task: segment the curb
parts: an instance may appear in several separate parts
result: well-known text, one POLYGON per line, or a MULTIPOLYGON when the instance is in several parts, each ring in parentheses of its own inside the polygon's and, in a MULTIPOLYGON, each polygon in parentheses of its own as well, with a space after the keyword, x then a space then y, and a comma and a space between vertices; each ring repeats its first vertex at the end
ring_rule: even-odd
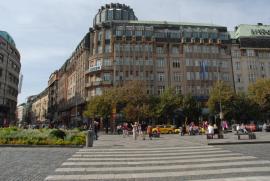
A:
POLYGON ((23 145, 15 144, 0 144, 0 147, 27 147, 42 148, 82 148, 86 146, 84 145, 25 145, 21 144, 23 145))
POLYGON ((270 143, 270 141, 256 141, 252 142, 231 142, 217 143, 208 143, 208 145, 229 145, 244 144, 261 144, 270 143))

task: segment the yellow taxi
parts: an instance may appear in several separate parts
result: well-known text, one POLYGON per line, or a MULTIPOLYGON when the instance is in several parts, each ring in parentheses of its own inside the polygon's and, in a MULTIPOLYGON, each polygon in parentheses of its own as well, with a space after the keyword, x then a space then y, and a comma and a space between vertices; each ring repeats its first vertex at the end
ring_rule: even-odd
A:
POLYGON ((159 129, 161 134, 170 134, 175 133, 175 127, 172 125, 156 125, 156 127, 152 129, 153 134, 159 133, 158 132, 158 127, 159 129))

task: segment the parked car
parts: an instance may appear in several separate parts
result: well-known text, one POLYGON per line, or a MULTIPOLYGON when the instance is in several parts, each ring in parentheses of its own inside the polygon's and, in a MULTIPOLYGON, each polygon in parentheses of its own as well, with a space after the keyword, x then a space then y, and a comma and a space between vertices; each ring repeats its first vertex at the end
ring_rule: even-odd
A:
POLYGON ((157 127, 159 127, 161 135, 162 134, 170 134, 175 133, 175 126, 171 125, 157 125, 156 127, 152 129, 153 134, 157 133, 158 131, 157 132, 157 127))

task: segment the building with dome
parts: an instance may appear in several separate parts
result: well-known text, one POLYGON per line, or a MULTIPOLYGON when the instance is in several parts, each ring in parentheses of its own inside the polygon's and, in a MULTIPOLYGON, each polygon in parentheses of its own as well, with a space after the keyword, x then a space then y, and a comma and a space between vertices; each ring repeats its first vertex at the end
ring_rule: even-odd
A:
POLYGON ((9 125, 10 124, 15 122, 16 118, 15 112, 16 112, 17 101, 18 91, 19 77, 21 66, 20 59, 20 55, 17 49, 16 50, 16 45, 13 39, 8 33, 4 31, 0 31, 0 127, 9 125))
POLYGON ((167 88, 171 87, 185 95, 190 93, 199 99, 203 100, 207 100, 210 89, 217 80, 222 80, 233 86, 233 82, 230 49, 230 38, 226 27, 217 25, 196 23, 157 21, 143 21, 138 19, 132 8, 123 4, 113 3, 101 7, 95 17, 93 23, 93 28, 90 29, 91 42, 91 46, 90 54, 86 69, 86 97, 90 100, 92 96, 99 95, 107 88, 111 86, 116 86, 132 80, 141 80, 146 82, 149 94, 160 94, 167 88))
POLYGON ((114 86, 122 85, 132 80, 141 80, 145 82, 149 94, 159 95, 167 88, 173 88, 178 92, 184 94, 191 94, 204 103, 208 98, 210 89, 217 80, 222 80, 233 86, 233 82, 230 45, 231 45, 230 37, 226 27, 217 25, 196 23, 159 21, 148 21, 138 20, 132 8, 124 4, 112 3, 101 7, 98 11, 93 20, 93 24, 76 48, 71 56, 59 70, 58 91, 57 95, 58 113, 58 118, 57 120, 67 125, 77 125, 78 120, 83 121, 82 114, 87 101, 91 101, 92 97, 102 94, 104 90, 114 86))

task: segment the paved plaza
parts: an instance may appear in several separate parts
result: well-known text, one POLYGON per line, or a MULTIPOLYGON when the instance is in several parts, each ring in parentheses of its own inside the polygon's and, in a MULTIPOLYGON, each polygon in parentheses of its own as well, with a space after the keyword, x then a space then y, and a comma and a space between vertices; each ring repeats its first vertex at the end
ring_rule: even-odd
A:
MULTIPOLYGON (((0 147, 0 181, 24 181, 59 180, 63 181, 68 180, 93 180, 100 181, 104 180, 111 181, 163 181, 196 180, 215 180, 219 181, 226 180, 238 181, 243 180, 270 180, 270 144, 243 144, 221 145, 208 145, 208 143, 235 142, 239 142, 234 134, 225 134, 225 139, 221 140, 216 139, 212 140, 206 140, 205 135, 198 136, 161 135, 161 138, 156 138, 152 140, 138 138, 138 140, 133 140, 131 136, 124 138, 120 135, 101 135, 99 140, 94 142, 94 147, 90 148, 39 148, 35 147, 31 148, 15 147, 0 147)), ((269 141, 270 133, 256 133, 258 139, 255 141, 269 141)), ((245 139, 240 142, 251 141, 245 139)))
MULTIPOLYGON (((252 143, 252 148, 245 145, 232 145, 239 148, 233 151, 228 146, 209 146, 205 136, 187 136, 181 137, 178 135, 164 135, 160 138, 149 140, 141 140, 141 137, 137 140, 133 140, 131 136, 124 138, 118 135, 102 135, 99 140, 95 142, 93 148, 85 149, 80 149, 57 168, 54 173, 45 178, 46 181, 57 180, 94 180, 99 181, 103 180, 122 181, 154 181, 205 180, 214 181, 231 180, 229 181, 256 180, 270 180, 270 164, 269 157, 264 158, 262 153, 258 159, 255 155, 249 154, 248 149, 256 150, 256 145, 252 143), (243 147, 247 149, 241 149, 243 147)), ((228 134, 223 141, 226 142, 236 139, 232 134, 228 134)), ((266 146, 265 150, 270 148, 266 146)), ((213 142, 217 140, 209 140, 213 142)))

